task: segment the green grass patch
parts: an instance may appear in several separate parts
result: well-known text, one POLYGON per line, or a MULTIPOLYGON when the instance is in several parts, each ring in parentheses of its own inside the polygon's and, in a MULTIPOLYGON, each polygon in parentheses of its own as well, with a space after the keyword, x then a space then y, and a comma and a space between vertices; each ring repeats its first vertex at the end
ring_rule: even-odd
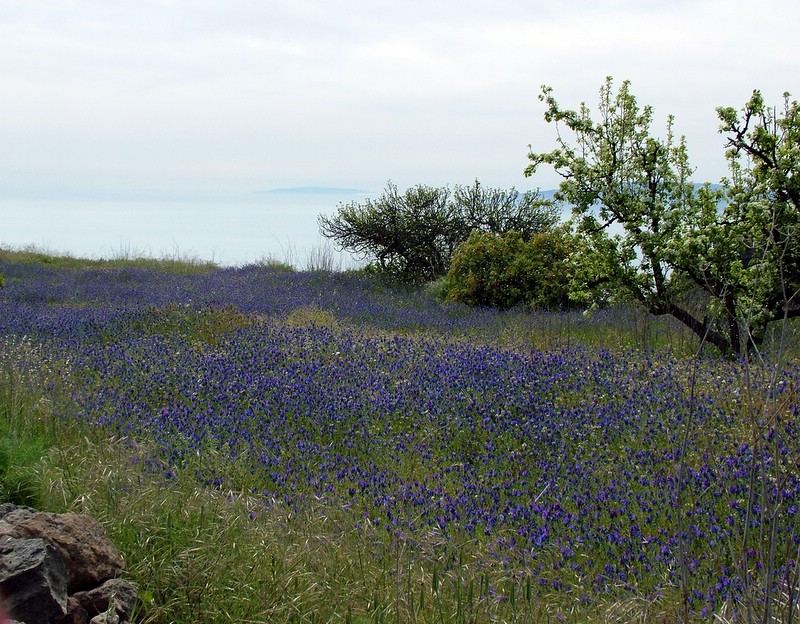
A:
POLYGON ((246 315, 231 306, 226 306, 201 310, 186 306, 172 305, 164 308, 152 308, 140 319, 132 323, 131 330, 147 335, 176 336, 198 347, 217 346, 222 337, 233 331, 253 324, 257 319, 253 316, 246 315))
POLYGON ((260 267, 278 273, 292 273, 296 272, 295 267, 289 262, 269 257, 265 257, 255 263, 260 267))
POLYGON ((44 424, 42 411, 45 404, 37 394, 24 386, 24 382, 10 368, 2 368, 0 372, 0 501, 36 507, 42 504, 41 485, 36 476, 36 467, 43 459, 49 446, 55 442, 54 438, 48 431, 44 424))
POLYGON ((47 448, 47 441, 41 437, 21 436, 13 431, 5 430, 4 426, 0 430, 0 502, 7 502, 35 507, 41 504, 39 486, 35 477, 31 472, 43 457, 47 448))
POLYGON ((300 327, 313 325, 334 328, 339 327, 340 324, 335 315, 331 312, 315 306, 301 306, 288 313, 285 318, 285 322, 290 325, 300 327))
POLYGON ((159 258, 120 252, 115 257, 94 259, 76 257, 68 254, 52 252, 34 247, 28 247, 19 249, 0 248, 0 261, 27 264, 40 264, 59 269, 77 270, 91 268, 109 269, 128 268, 142 268, 162 271, 179 274, 189 274, 205 272, 218 268, 215 263, 177 254, 159 258))

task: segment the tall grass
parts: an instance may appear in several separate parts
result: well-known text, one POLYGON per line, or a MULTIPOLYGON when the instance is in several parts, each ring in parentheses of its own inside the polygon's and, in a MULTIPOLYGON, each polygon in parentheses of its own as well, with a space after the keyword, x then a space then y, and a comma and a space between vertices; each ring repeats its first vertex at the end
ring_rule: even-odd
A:
POLYGON ((24 505, 37 506, 43 503, 44 485, 35 474, 36 467, 43 461, 49 448, 59 444, 58 426, 52 415, 52 402, 48 392, 44 390, 44 379, 53 373, 32 342, 23 338, 19 340, 5 340, 0 343, 0 501, 24 505))
POLYGON ((455 542, 433 532, 415 540, 360 521, 346 510, 318 503, 298 514, 276 501, 267 506, 262 499, 237 491, 210 490, 193 481, 188 470, 165 481, 161 475, 143 469, 137 460, 147 456, 145 450, 122 438, 92 442, 85 438, 51 453, 49 464, 38 476, 49 484, 49 506, 91 513, 103 522, 126 557, 127 575, 139 585, 141 602, 138 618, 143 622, 411 622, 429 624, 465 624, 477 622, 667 622, 676 619, 675 602, 669 594, 621 600, 613 598, 581 607, 581 601, 542 591, 534 574, 505 566, 484 544, 468 539, 455 542))
POLYGON ((742 399, 741 410, 748 440, 753 450, 753 458, 749 468, 749 484, 746 507, 748 519, 756 519, 757 531, 746 523, 738 549, 738 565, 745 589, 741 602, 741 619, 748 624, 792 623, 800 619, 800 525, 792 520, 799 511, 789 507, 777 493, 796 486, 800 467, 800 453, 793 442, 797 437, 800 400, 800 389, 795 380, 787 380, 785 374, 790 358, 796 355, 793 328, 786 316, 773 330, 773 337, 768 352, 756 349, 744 353, 745 364, 741 381, 742 399), (794 526, 786 543, 777 539, 778 526, 787 522, 794 526), (777 563, 783 553, 791 564, 781 567, 777 563), (756 390, 767 387, 767 392, 756 390))
POLYGON ((43 457, 48 445, 52 441, 35 426, 31 426, 31 413, 35 408, 30 397, 20 385, 12 370, 0 368, 0 502, 9 502, 24 505, 35 505, 40 503, 39 485, 31 473, 32 469, 43 457))
POLYGON ((281 258, 270 256, 261 259, 257 264, 269 267, 293 271, 300 270, 313 273, 333 273, 345 270, 345 264, 352 265, 354 259, 341 251, 337 251, 329 241, 325 240, 307 249, 303 252, 293 245, 287 245, 283 250, 281 258))
POLYGON ((52 251, 32 246, 20 248, 0 248, 0 261, 18 263, 32 263, 41 264, 55 268, 78 270, 88 268, 115 268, 128 267, 161 270, 178 274, 190 274, 209 271, 218 266, 212 261, 202 260, 177 252, 157 257, 137 253, 130 250, 121 250, 108 258, 90 258, 76 257, 66 253, 56 253, 52 251))

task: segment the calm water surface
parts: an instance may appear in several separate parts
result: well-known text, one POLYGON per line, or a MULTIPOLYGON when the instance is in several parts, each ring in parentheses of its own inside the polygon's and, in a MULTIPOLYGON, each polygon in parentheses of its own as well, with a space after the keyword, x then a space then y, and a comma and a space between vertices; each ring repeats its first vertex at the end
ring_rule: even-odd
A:
MULTIPOLYGON (((0 246, 18 248, 33 245, 52 251, 90 257, 113 257, 122 254, 155 256, 159 257, 179 255, 211 260, 223 265, 241 265, 268 258, 291 261, 300 266, 326 242, 318 233, 317 216, 321 213, 333 213, 340 202, 364 197, 332 196, 313 194, 267 194, 231 200, 169 200, 147 199, 118 201, 95 199, 84 200, 32 199, 0 199, 0 246)), ((353 259, 341 253, 341 260, 345 265, 354 263, 353 259)))

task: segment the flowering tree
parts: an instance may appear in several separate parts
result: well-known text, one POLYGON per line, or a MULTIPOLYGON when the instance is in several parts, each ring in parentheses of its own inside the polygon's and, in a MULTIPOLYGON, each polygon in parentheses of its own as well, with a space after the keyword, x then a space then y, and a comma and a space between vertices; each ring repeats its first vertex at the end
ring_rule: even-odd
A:
POLYGON ((573 297, 597 304, 615 298, 633 298, 655 315, 670 314, 726 354, 738 354, 744 348, 762 343, 769 321, 800 314, 798 303, 798 246, 800 155, 800 115, 797 103, 787 100, 780 115, 766 106, 757 91, 740 114, 733 108, 720 108, 721 131, 727 134, 731 178, 717 188, 693 185, 685 140, 674 136, 672 117, 668 118, 665 134, 659 138, 652 133, 653 108, 639 106, 626 80, 614 94, 612 78, 607 78, 601 90, 597 117, 582 103, 578 110, 562 109, 547 86, 539 97, 547 106, 545 120, 557 126, 557 147, 550 152, 530 152, 526 175, 533 175, 541 165, 551 165, 563 178, 555 199, 571 204, 580 245, 574 259, 573 297), (699 303, 687 295, 692 292, 704 294, 699 303))
MULTIPOLYGON (((738 246, 739 258, 734 260, 729 270, 728 284, 718 284, 719 293, 726 285, 739 309, 726 311, 732 316, 735 312, 742 318, 744 328, 749 332, 746 339, 757 344, 763 340, 767 323, 778 319, 800 316, 800 165, 800 107, 785 94, 782 111, 766 106, 760 91, 755 91, 740 113, 730 106, 716 109, 722 125, 720 130, 728 136, 726 155, 730 164, 731 178, 725 181, 728 207, 713 223, 716 228, 728 227, 721 239, 738 246)), ((701 274, 699 279, 711 281, 701 274)))

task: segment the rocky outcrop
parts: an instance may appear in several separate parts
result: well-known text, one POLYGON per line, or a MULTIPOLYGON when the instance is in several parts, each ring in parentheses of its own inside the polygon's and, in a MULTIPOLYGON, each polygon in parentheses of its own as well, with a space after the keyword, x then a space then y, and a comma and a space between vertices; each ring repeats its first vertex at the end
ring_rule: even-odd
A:
POLYGON ((23 538, 40 538, 46 540, 56 548, 63 559, 67 569, 69 594, 90 589, 120 575, 124 566, 120 553, 106 535, 105 531, 98 522, 89 516, 76 514, 53 514, 40 512, 21 518, 13 525, 12 536, 23 538))
POLYGON ((129 622, 137 600, 136 587, 120 578, 124 565, 120 554, 97 521, 87 515, 46 513, 4 503, 0 508, 0 599, 11 617, 24 624, 105 624, 129 622))
POLYGON ((51 622, 66 614, 67 578, 64 564, 56 549, 42 539, 16 539, 3 536, 0 540, 0 593, 3 597, 6 609, 18 620, 27 622, 42 621, 51 622))
POLYGON ((80 608, 93 617, 110 612, 119 616, 129 615, 134 609, 137 599, 136 588, 129 582, 121 579, 115 578, 107 581, 99 587, 86 591, 74 594, 71 598, 77 601, 80 608))

